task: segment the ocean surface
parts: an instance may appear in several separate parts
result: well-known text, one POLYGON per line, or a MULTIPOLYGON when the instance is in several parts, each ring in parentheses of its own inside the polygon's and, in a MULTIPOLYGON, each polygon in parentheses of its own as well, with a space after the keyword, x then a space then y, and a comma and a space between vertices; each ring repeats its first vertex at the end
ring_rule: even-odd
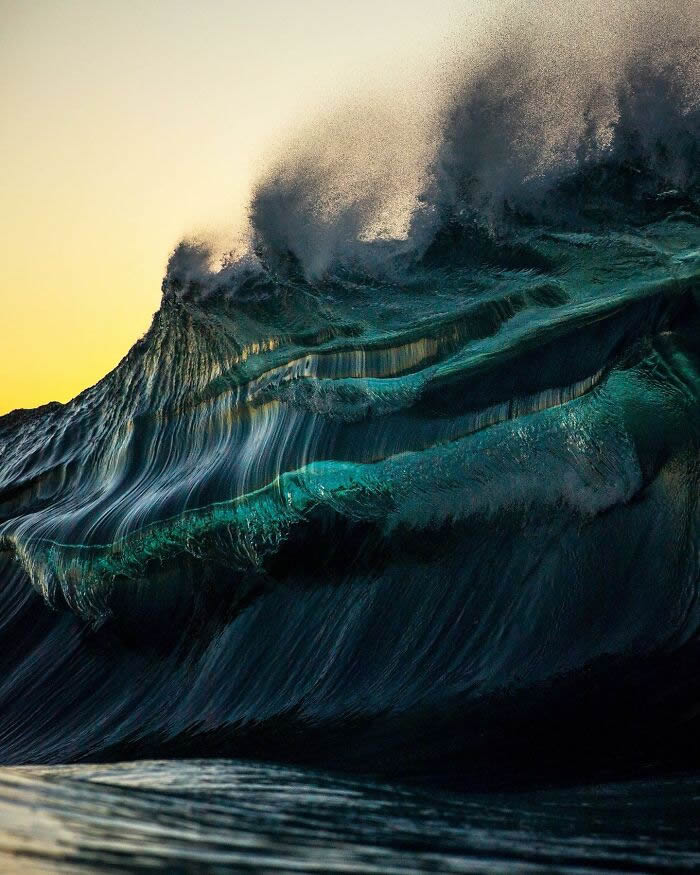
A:
POLYGON ((700 868, 700 824, 697 817, 700 777, 689 777, 515 793, 456 794, 265 764, 224 760, 153 761, 97 766, 24 767, 0 770, 0 866, 7 872, 149 871, 250 871, 399 873, 406 872, 680 872, 700 868))
POLYGON ((319 138, 264 174, 251 197, 248 248, 216 262, 210 246, 186 240, 172 253, 153 324, 112 373, 71 401, 0 417, 0 845, 7 869, 241 868, 366 871, 522 869, 668 871, 700 867, 700 660, 700 15, 681 1, 650 8, 609 59, 576 57, 582 75, 571 78, 571 56, 545 63, 524 31, 507 32, 452 88, 418 192, 391 235, 382 223, 397 188, 345 175, 352 160, 321 160, 319 138))

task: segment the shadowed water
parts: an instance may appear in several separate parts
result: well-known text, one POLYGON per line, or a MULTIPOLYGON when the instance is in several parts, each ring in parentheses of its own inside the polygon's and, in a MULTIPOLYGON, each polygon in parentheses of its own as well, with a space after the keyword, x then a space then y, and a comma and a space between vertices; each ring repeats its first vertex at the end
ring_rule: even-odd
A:
POLYGON ((517 793, 450 794, 255 763, 186 760, 173 763, 154 761, 98 766, 5 769, 0 772, 0 864, 8 871, 132 871, 159 868, 171 871, 229 870, 399 873, 409 871, 486 872, 551 871, 576 873, 613 871, 650 872, 696 870, 700 865, 700 822, 696 818, 700 784, 696 777, 517 793))

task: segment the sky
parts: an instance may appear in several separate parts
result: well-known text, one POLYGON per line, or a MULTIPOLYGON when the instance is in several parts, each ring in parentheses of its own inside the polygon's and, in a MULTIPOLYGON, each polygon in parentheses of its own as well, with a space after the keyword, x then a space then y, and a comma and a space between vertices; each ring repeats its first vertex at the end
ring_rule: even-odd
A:
POLYGON ((159 302, 161 281, 169 255, 184 235, 238 227, 246 213, 248 194, 268 155, 282 147, 290 131, 345 100, 360 99, 375 88, 407 83, 449 48, 451 36, 476 9, 474 0, 325 0, 199 0, 192 2, 145 0, 0 0, 0 412, 69 399, 110 371, 147 328, 159 302))

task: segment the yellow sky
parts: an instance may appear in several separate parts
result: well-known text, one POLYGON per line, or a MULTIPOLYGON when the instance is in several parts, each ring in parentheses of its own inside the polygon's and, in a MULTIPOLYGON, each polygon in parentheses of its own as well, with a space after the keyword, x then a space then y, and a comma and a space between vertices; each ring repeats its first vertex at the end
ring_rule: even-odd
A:
POLYGON ((161 277, 170 251, 184 234, 236 224, 245 211, 246 195, 266 152, 278 147, 289 128, 346 94, 352 98, 384 81, 397 80, 437 55, 458 18, 468 12, 469 0, 355 0, 352 4, 326 0, 200 0, 196 2, 115 0, 0 0, 0 412, 72 397, 111 369, 146 329, 159 302, 161 277))

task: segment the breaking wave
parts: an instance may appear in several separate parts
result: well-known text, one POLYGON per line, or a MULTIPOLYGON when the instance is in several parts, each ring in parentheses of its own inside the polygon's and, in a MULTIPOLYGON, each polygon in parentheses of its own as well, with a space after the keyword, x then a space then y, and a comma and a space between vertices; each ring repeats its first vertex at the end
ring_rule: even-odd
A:
POLYGON ((357 771, 480 782, 527 779, 697 761, 700 556, 700 89, 699 20, 692 3, 607 12, 596 39, 520 18, 495 28, 472 59, 452 68, 427 108, 413 115, 355 108, 297 141, 263 176, 252 196, 246 247, 218 264, 207 243, 182 242, 172 254, 153 325, 111 374, 67 404, 15 412, 0 419, 1 759, 8 763, 164 755, 248 755, 309 761, 357 771))

